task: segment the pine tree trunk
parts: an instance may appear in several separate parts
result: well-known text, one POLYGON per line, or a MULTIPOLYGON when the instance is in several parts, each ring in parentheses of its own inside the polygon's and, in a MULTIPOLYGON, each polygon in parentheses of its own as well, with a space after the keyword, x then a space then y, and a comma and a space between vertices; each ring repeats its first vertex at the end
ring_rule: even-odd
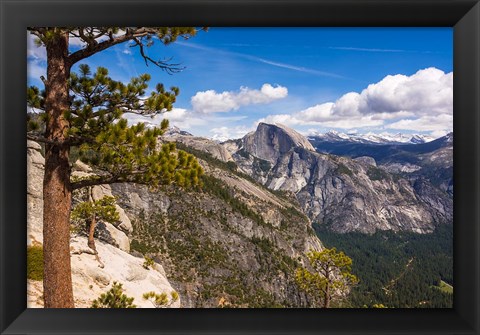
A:
POLYGON ((95 244, 94 235, 96 225, 96 221, 95 214, 93 214, 92 217, 89 222, 89 228, 88 243, 87 243, 90 248, 96 252, 96 248, 95 244))
POLYGON ((71 194, 69 158, 69 145, 63 142, 66 137, 65 133, 68 128, 68 123, 64 118, 64 112, 69 108, 68 95, 68 80, 70 73, 70 66, 67 61, 68 51, 68 33, 56 33, 46 44, 47 55, 48 59, 45 106, 47 115, 46 136, 49 140, 58 141, 60 144, 47 144, 45 150, 45 173, 43 185, 44 209, 43 221, 44 257, 44 302, 46 308, 74 308, 71 272, 70 251, 70 226, 71 194))
POLYGON ((327 281, 326 290, 324 304, 323 308, 329 308, 330 306, 330 289, 329 284, 327 281))
POLYGON ((326 274, 326 284, 325 291, 324 308, 329 308, 330 306, 331 295, 330 292, 330 269, 327 269, 326 274))

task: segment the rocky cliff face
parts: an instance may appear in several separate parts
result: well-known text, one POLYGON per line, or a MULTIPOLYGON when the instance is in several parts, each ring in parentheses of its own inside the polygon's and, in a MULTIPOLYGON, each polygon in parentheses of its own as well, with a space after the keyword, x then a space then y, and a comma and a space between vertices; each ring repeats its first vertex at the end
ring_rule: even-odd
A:
POLYGON ((306 301, 304 295, 299 292, 293 277, 296 267, 306 261, 305 254, 309 249, 321 250, 322 246, 311 226, 311 222, 293 205, 291 200, 277 195, 239 173, 228 169, 226 164, 210 156, 205 156, 200 161, 206 171, 202 190, 186 192, 170 187, 154 192, 143 186, 128 184, 112 184, 112 193, 118 197, 120 205, 132 219, 133 231, 131 246, 132 250, 146 254, 163 264, 168 277, 181 296, 183 307, 208 307, 229 306, 244 307, 303 306, 306 301))
POLYGON ((452 222, 453 204, 447 194, 436 191, 429 181, 424 180, 421 187, 396 174, 392 174, 376 166, 375 160, 370 158, 352 159, 314 152, 312 145, 305 145, 306 139, 301 140, 299 134, 274 125, 260 124, 256 132, 246 135, 242 140, 230 141, 224 144, 242 171, 252 176, 270 189, 294 193, 303 210, 316 224, 324 224, 337 232, 359 231, 365 233, 372 233, 377 230, 411 231, 419 233, 432 232, 437 224, 452 222))
POLYGON ((261 123, 258 126, 256 131, 248 134, 244 137, 242 143, 245 151, 260 159, 265 160, 273 164, 281 157, 292 149, 295 148, 302 148, 307 150, 314 151, 313 147, 307 139, 292 129, 286 127, 281 125, 272 125, 261 123))
POLYGON ((379 167, 391 173, 398 174, 409 180, 413 183, 416 180, 426 179, 453 198, 453 132, 442 137, 432 141, 425 142, 418 136, 414 136, 409 143, 375 143, 368 141, 358 141, 354 138, 348 136, 337 139, 332 139, 329 132, 329 136, 312 136, 308 138, 318 152, 327 153, 356 159, 362 156, 369 157, 374 160, 379 167))
MULTIPOLYGON (((142 294, 148 291, 165 292, 177 291, 181 298, 173 307, 299 307, 308 304, 305 295, 298 290, 293 278, 295 269, 306 262, 305 254, 309 249, 319 250, 323 248, 313 229, 310 221, 299 209, 297 201, 282 194, 277 194, 259 184, 248 176, 237 171, 235 164, 228 164, 230 153, 217 143, 183 134, 172 134, 169 140, 182 141, 182 148, 196 154, 205 170, 202 189, 185 191, 172 186, 153 191, 146 186, 125 183, 93 187, 91 193, 94 200, 110 194, 116 196, 120 218, 119 222, 98 224, 96 244, 101 265, 87 246, 86 236, 71 234, 72 274, 76 307, 87 307, 115 281, 123 284, 127 295, 135 297, 134 303, 141 307, 153 307, 151 303, 142 299, 142 294), (155 269, 143 269, 144 255, 156 260, 155 269)), ((43 159, 36 144, 29 143, 29 223, 28 244, 42 244, 41 189, 37 189, 43 178, 43 159)), ((28 307, 42 307, 42 283, 28 280, 28 307)), ((74 177, 85 177, 95 172, 78 161, 74 167, 74 177)), ((74 205, 86 197, 79 191, 74 197, 74 205)))
POLYGON ((185 134, 185 132, 172 132, 164 134, 169 141, 182 143, 190 147, 207 153, 211 155, 215 158, 225 162, 233 161, 230 152, 222 146, 215 142, 208 139, 185 134))
MULTIPOLYGON (((153 308, 152 303, 143 299, 143 294, 150 291, 170 293, 174 290, 167 278, 162 266, 157 263, 150 269, 144 269, 144 257, 136 257, 128 253, 130 246, 128 235, 132 233, 132 228, 130 222, 123 209, 119 207, 120 219, 115 225, 105 222, 101 224, 99 230, 100 236, 96 243, 99 261, 87 245, 87 237, 73 233, 70 241, 71 247, 72 276, 75 304, 76 308, 87 308, 91 306, 92 301, 108 290, 115 281, 122 283, 127 296, 134 297, 134 302, 138 307, 153 308)), ((28 141, 27 146, 27 246, 41 246, 43 242, 43 202, 42 189, 44 169, 44 159, 41 153, 41 147, 37 143, 28 141)), ((27 287, 27 308, 43 307, 43 281, 28 280, 27 287)), ((96 187, 94 191, 95 197, 111 194, 109 187, 96 187)), ((82 164, 77 164, 75 174, 79 175, 91 173, 89 168, 82 164)), ((180 300, 172 305, 172 307, 180 307, 180 300)))

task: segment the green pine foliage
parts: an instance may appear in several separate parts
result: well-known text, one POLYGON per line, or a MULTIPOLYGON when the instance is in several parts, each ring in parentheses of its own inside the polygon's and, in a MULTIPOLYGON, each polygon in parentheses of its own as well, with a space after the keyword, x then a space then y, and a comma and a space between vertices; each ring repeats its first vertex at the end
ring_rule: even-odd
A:
POLYGON ((111 289, 105 293, 101 294, 99 298, 95 299, 92 303, 91 308, 136 308, 136 305, 133 304, 134 298, 126 296, 123 292, 124 292, 123 286, 121 283, 113 282, 111 289))
POLYGON ((381 169, 376 167, 369 167, 369 169, 367 171, 367 176, 371 179, 369 180, 376 181, 387 180, 391 179, 390 175, 388 173, 381 169))
POLYGON ((262 226, 269 226, 268 222, 265 222, 261 215, 260 215, 251 209, 243 202, 235 197, 233 193, 223 181, 217 178, 205 174, 202 178, 202 190, 219 198, 223 200, 231 206, 233 210, 241 214, 242 215, 251 219, 258 224, 262 226))
POLYGON ((336 174, 344 174, 350 176, 350 177, 354 175, 353 174, 351 170, 345 165, 341 163, 338 163, 336 171, 336 174))
POLYGON ((83 222, 95 216, 96 220, 100 220, 105 221, 112 223, 119 221, 119 214, 116 208, 116 202, 115 197, 106 196, 96 201, 88 201, 82 202, 76 205, 71 212, 71 218, 73 223, 83 222))
MULTIPOLYGON (((123 115, 128 113, 152 117, 156 114, 171 110, 179 92, 178 88, 172 86, 168 92, 162 84, 157 84, 155 90, 147 95, 148 83, 151 75, 144 74, 134 78, 127 84, 111 79, 106 68, 99 67, 94 74, 88 65, 82 64, 79 68, 79 73, 72 73, 68 85, 70 93, 71 108, 65 112, 63 117, 68 121, 67 142, 71 148, 77 148, 75 156, 94 167, 98 173, 94 176, 72 181, 72 188, 75 189, 87 186, 117 182, 133 182, 146 184, 152 187, 174 183, 187 188, 199 185, 203 171, 194 156, 176 148, 175 143, 160 143, 159 138, 168 127, 168 120, 163 120, 159 127, 148 128, 142 123, 129 126, 123 115)), ((29 106, 39 109, 45 108, 45 92, 33 86, 27 89, 27 102, 29 106)), ((40 117, 29 123, 29 132, 40 136, 47 118, 45 113, 40 113, 40 117)))
POLYGON ((336 248, 326 249, 320 251, 311 250, 307 254, 309 262, 309 267, 299 267, 295 272, 295 280, 297 284, 309 297, 312 303, 313 307, 322 307, 329 308, 331 303, 338 303, 348 292, 351 287, 358 283, 357 277, 351 273, 352 259, 346 255, 342 251, 337 252, 336 248))
POLYGON ((314 226, 318 236, 327 247, 335 246, 349 255, 353 260, 352 273, 360 278, 360 282, 352 290, 349 296, 349 307, 360 308, 364 306, 371 307, 376 304, 382 304, 390 308, 451 308, 453 304, 453 297, 452 290, 446 291, 446 285, 441 285, 442 281, 450 287, 453 282, 453 227, 449 225, 439 225, 433 233, 427 234, 420 234, 405 232, 380 231, 370 235, 354 232, 342 234, 335 233, 321 226, 314 226))
POLYGON ((39 281, 43 280, 43 250, 42 246, 28 246, 27 249, 27 278, 33 280, 39 281))
MULTIPOLYGON (((152 116, 171 110, 180 89, 173 87, 168 91, 159 83, 151 93, 147 92, 150 76, 146 74, 131 79, 129 83, 118 82, 109 77, 107 68, 99 68, 93 75, 87 65, 80 65, 78 74, 71 72, 73 66, 94 55, 118 44, 127 43, 138 50, 145 62, 169 73, 179 72, 184 68, 165 60, 154 60, 144 50, 157 42, 167 45, 182 37, 188 39, 197 33, 196 27, 27 27, 28 32, 36 37, 36 43, 45 47, 47 51, 48 78, 40 78, 44 84, 45 92, 33 87, 27 88, 27 106, 36 109, 37 117, 27 117, 27 138, 45 144, 45 170, 44 189, 51 197, 44 197, 45 207, 44 216, 48 234, 44 234, 46 253, 58 255, 58 261, 46 260, 44 272, 56 272, 58 276, 44 277, 44 290, 52 292, 45 299, 45 307, 74 307, 73 290, 69 277, 70 259, 68 250, 55 241, 69 239, 70 209, 70 198, 74 190, 90 186, 120 182, 133 182, 149 184, 153 188, 165 183, 174 183, 186 187, 196 184, 203 171, 194 158, 176 151, 174 147, 162 144, 158 138, 169 124, 165 120, 159 128, 145 129, 144 125, 128 126, 122 114, 129 113, 144 116, 152 116), (68 165, 73 163, 69 152, 79 147, 82 158, 90 163, 96 162, 94 177, 71 181, 71 170, 68 165), (79 39, 83 45, 78 48, 70 48, 69 39, 79 39), (58 286, 54 278, 63 278, 65 285, 58 286)), ((95 227, 93 219, 90 227, 95 227)))
POLYGON ((144 260, 143 267, 148 270, 148 269, 153 268, 153 267, 155 263, 155 262, 152 258, 145 256, 144 255, 144 260))
POLYGON ((163 293, 159 294, 153 291, 142 294, 143 295, 143 299, 148 300, 156 307, 154 308, 164 308, 169 307, 179 299, 179 295, 176 291, 172 291, 170 294, 170 300, 168 297, 166 293, 163 293))

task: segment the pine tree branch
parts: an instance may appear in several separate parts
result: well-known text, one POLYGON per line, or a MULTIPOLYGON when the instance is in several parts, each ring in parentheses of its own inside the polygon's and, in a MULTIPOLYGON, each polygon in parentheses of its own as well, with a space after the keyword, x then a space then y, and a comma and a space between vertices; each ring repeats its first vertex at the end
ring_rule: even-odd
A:
POLYGON ((120 181, 119 176, 109 176, 101 177, 100 176, 90 179, 86 179, 74 182, 71 183, 72 190, 74 190, 86 187, 109 184, 115 183, 120 181))
POLYGON ((141 180, 134 178, 139 175, 143 175, 146 171, 142 170, 136 171, 129 171, 128 175, 122 174, 117 174, 101 176, 96 176, 90 179, 85 179, 77 181, 71 183, 72 190, 88 187, 115 183, 126 182, 133 182, 139 184, 148 184, 141 181, 141 180))
POLYGON ((81 60, 89 57, 96 53, 97 53, 110 47, 133 39, 139 37, 156 34, 157 30, 154 28, 142 27, 137 29, 133 28, 127 28, 125 34, 115 37, 111 34, 109 35, 109 39, 95 44, 91 43, 88 43, 89 38, 84 35, 83 29, 79 30, 80 38, 88 44, 87 48, 79 50, 71 54, 68 58, 70 65, 72 65, 81 60))
POLYGON ((33 134, 31 134, 27 133, 27 139, 30 140, 47 144, 58 145, 65 144, 65 141, 61 141, 48 139, 44 137, 33 134))
POLYGON ((46 29, 41 27, 37 27, 33 28, 34 27, 28 27, 27 30, 28 31, 39 38, 43 43, 44 39, 44 32, 45 34, 46 29))
POLYGON ((145 54, 144 49, 144 44, 138 38, 134 38, 133 40, 137 43, 132 47, 138 46, 141 55, 144 59, 146 65, 148 66, 148 62, 150 62, 155 65, 166 71, 170 74, 182 71, 184 68, 179 67, 180 64, 168 64, 168 61, 156 61, 150 57, 145 54))
POLYGON ((98 42, 94 39, 90 38, 84 34, 83 29, 79 30, 80 38, 87 43, 87 47, 71 54, 68 59, 70 66, 81 60, 89 57, 112 46, 131 40, 135 40, 137 44, 134 46, 139 46, 140 52, 146 63, 150 62, 164 70, 170 73, 180 71, 183 69, 178 67, 179 64, 169 64, 166 62, 156 61, 149 57, 144 52, 145 45, 140 40, 140 38, 150 35, 156 35, 158 31, 156 28, 141 27, 136 29, 130 28, 127 29, 124 35, 114 37, 111 33, 109 39, 102 42, 98 42))
POLYGON ((92 45, 91 43, 89 46, 87 41, 85 41, 87 44, 87 48, 81 49, 75 52, 68 56, 68 61, 70 65, 72 65, 83 59, 87 58, 114 45, 122 43, 132 39, 134 37, 125 33, 124 35, 120 36, 92 45))
POLYGON ((30 133, 27 133, 27 139, 30 140, 37 142, 54 145, 62 145, 77 146, 86 143, 94 143, 94 140, 90 138, 82 137, 70 136, 62 141, 61 141, 54 139, 49 139, 42 136, 30 133))

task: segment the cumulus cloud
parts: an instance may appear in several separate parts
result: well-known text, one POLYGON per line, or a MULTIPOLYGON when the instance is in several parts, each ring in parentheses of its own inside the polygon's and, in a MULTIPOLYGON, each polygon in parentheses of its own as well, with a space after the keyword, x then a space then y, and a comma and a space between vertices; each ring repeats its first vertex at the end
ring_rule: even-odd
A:
POLYGON ((371 113, 393 112, 406 111, 415 113, 417 115, 447 113, 451 113, 453 106, 453 72, 447 73, 435 68, 429 68, 419 71, 411 76, 400 75, 388 76, 378 83, 369 85, 360 95, 361 100, 358 111, 364 114, 371 113))
POLYGON ((46 64, 47 58, 46 49, 42 46, 36 46, 35 41, 36 37, 28 32, 27 37, 27 72, 29 77, 38 79, 42 76, 46 76, 46 64))
POLYGON ((225 141, 229 139, 241 138, 254 129, 253 127, 239 126, 232 127, 222 126, 223 127, 218 127, 210 129, 211 136, 210 137, 214 140, 221 141, 221 142, 225 141))
POLYGON ((147 117, 131 113, 126 113, 122 116, 128 120, 129 124, 133 125, 142 122, 148 124, 159 126, 163 119, 168 119, 170 126, 175 126, 183 130, 188 130, 197 126, 203 126, 207 124, 207 122, 200 118, 190 111, 186 109, 180 108, 173 108, 172 110, 164 113, 158 114, 153 117, 147 117))
POLYGON ((290 126, 312 126, 312 125, 325 127, 349 129, 359 127, 374 127, 383 125, 383 120, 375 120, 372 115, 367 116, 357 115, 354 117, 336 117, 326 118, 321 121, 317 120, 313 121, 305 119, 302 119, 302 115, 296 114, 282 114, 270 115, 257 121, 257 122, 274 123, 284 124, 290 126))
POLYGON ((287 88, 279 85, 275 86, 267 83, 262 86, 260 90, 255 89, 251 89, 247 87, 241 87, 239 91, 235 92, 231 91, 225 91, 221 93, 218 93, 214 90, 209 90, 196 93, 191 99, 192 107, 194 111, 202 113, 209 113, 228 112, 234 110, 238 110, 240 107, 255 104, 265 104, 280 99, 285 98, 288 94, 287 88))
POLYGON ((371 84, 360 93, 354 92, 347 93, 334 102, 329 102, 316 105, 292 114, 286 114, 270 115, 263 119, 264 122, 276 122, 291 125, 312 125, 348 129, 360 127, 366 127, 385 126, 385 128, 433 132, 446 131, 453 128, 453 72, 447 73, 435 68, 426 68, 410 76, 400 74, 387 76, 377 83, 371 84))
POLYGON ((418 131, 443 132, 447 129, 451 129, 453 122, 453 115, 449 114, 442 114, 438 115, 434 115, 424 116, 420 118, 416 119, 406 119, 402 120, 386 125, 386 128, 393 129, 406 129, 418 131))

